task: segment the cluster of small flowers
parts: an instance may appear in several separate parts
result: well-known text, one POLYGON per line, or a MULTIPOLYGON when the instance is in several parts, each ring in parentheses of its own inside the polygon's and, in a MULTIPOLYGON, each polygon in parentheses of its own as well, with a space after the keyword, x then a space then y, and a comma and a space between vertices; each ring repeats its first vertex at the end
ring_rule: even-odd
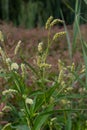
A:
POLYGON ((50 29, 52 27, 56 24, 59 23, 63 23, 65 21, 58 19, 54 19, 53 21, 53 16, 50 16, 47 21, 45 27, 46 29, 50 29))
POLYGON ((52 18, 54 17, 50 16, 47 21, 45 27, 47 29, 51 28, 50 27, 51 21, 54 19, 52 18))
POLYGON ((3 42, 4 42, 4 38, 1 30, 0 33, 0 41, 3 42))
MULTIPOLYGON (((4 66, 8 68, 7 69, 10 71, 15 71, 15 72, 19 69, 19 65, 15 62, 12 62, 11 58, 9 58, 5 52, 6 51, 3 51, 2 47, 0 47, 0 51, 1 57, 3 61, 3 63, 6 65, 4 66)), ((26 73, 26 65, 22 63, 20 64, 22 65, 20 65, 22 73, 21 72, 22 76, 23 77, 24 77, 26 73)), ((14 53, 14 55, 17 55, 17 53, 21 44, 21 42, 20 40, 15 48, 14 53)), ((4 41, 4 37, 1 31, 0 32, 0 41, 3 42, 4 41)), ((38 49, 40 50, 38 51, 41 51, 41 47, 40 46, 42 45, 39 45, 38 49)), ((6 68, 2 68, 4 71, 5 69, 6 68)), ((0 69, 0 70, 1 70, 2 69, 0 69)))
MULTIPOLYGON (((43 42, 40 42, 38 45, 38 51, 40 55, 37 57, 37 63, 38 67, 43 68, 49 68, 52 66, 49 64, 45 63, 46 59, 45 55, 46 57, 47 55, 47 53, 46 50, 44 54, 43 53, 43 42)), ((45 27, 48 31, 48 28, 50 32, 51 26, 52 28, 55 24, 59 23, 63 23, 63 21, 59 19, 54 19, 54 21, 52 16, 50 16, 47 21, 45 27)), ((52 41, 53 39, 53 41, 60 37, 61 36, 67 33, 63 31, 63 32, 56 33, 53 37, 52 41)), ((49 48, 47 48, 47 52, 48 51, 49 48)), ((50 44, 49 42, 48 44, 50 44)))
POLYGON ((12 62, 10 58, 6 58, 6 63, 8 67, 9 71, 12 70, 18 70, 19 69, 19 65, 15 62, 12 62))
POLYGON ((21 43, 21 42, 20 40, 15 48, 14 53, 16 55, 20 47, 21 43))
POLYGON ((37 59, 37 66, 40 68, 51 68, 52 65, 47 63, 43 62, 44 61, 42 57, 38 56, 37 59))
POLYGON ((23 78, 26 77, 27 72, 26 67, 27 66, 23 63, 21 63, 21 69, 22 73, 21 74, 23 78))
POLYGON ((6 56, 2 48, 0 46, 0 51, 1 57, 3 61, 4 62, 5 62, 6 56))
POLYGON ((53 39, 54 41, 60 37, 66 34, 65 30, 64 32, 60 32, 55 34, 53 37, 53 39))
POLYGON ((38 51, 40 55, 37 56, 37 66, 40 68, 50 68, 51 66, 51 64, 48 64, 44 62, 44 58, 43 49, 42 45, 43 47, 43 42, 40 42, 38 45, 38 51))
POLYGON ((70 86, 75 79, 75 75, 74 77, 73 73, 75 70, 75 65, 73 62, 71 66, 69 66, 65 67, 64 63, 60 60, 58 62, 58 67, 59 71, 58 82, 62 85, 60 86, 66 87, 64 91, 67 92, 67 91, 71 91, 73 88, 74 87, 70 86), (66 81, 68 86, 67 88, 66 83, 66 81))
POLYGON ((38 45, 38 52, 41 53, 43 52, 43 47, 42 49, 43 43, 44 42, 40 42, 38 45))
POLYGON ((18 64, 16 63, 12 63, 11 66, 11 70, 18 70, 19 68, 18 64))
POLYGON ((2 95, 5 95, 10 94, 8 95, 15 93, 17 93, 17 90, 11 89, 7 89, 9 90, 4 90, 2 93, 2 95))
MULTIPOLYGON (((64 23, 64 21, 59 19, 54 19, 54 21, 52 16, 50 16, 47 21, 45 27, 48 31, 48 28, 50 31, 51 27, 52 27, 56 24, 59 23, 64 23)), ((53 36, 53 41, 57 40, 57 39, 63 35, 67 34, 66 33, 65 31, 57 33, 53 36)))
POLYGON ((25 104, 29 104, 32 105, 33 104, 33 100, 30 98, 26 98, 25 102, 27 103, 25 104))

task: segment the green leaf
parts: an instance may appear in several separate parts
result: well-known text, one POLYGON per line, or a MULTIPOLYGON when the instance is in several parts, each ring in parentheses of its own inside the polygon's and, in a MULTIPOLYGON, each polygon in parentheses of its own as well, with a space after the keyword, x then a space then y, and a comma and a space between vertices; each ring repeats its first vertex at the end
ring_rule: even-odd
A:
POLYGON ((87 0, 84 0, 85 4, 87 4, 87 0))
POLYGON ((38 115, 34 121, 34 126, 32 130, 40 130, 43 124, 48 122, 47 121, 47 120, 51 114, 53 114, 52 107, 50 104, 49 107, 44 110, 43 112, 38 115), (52 113, 50 113, 48 112, 52 111, 52 113))
POLYGON ((32 91, 32 92, 28 94, 31 96, 41 95, 45 93, 44 92, 40 90, 34 90, 36 91, 32 91))
POLYGON ((4 73, 0 73, 0 77, 4 77, 2 78, 6 77, 9 77, 10 75, 11 74, 4 73))
POLYGON ((11 123, 9 123, 5 125, 2 129, 3 130, 12 130, 11 125, 11 123))
POLYGON ((66 124, 66 130, 71 130, 72 128, 72 124, 71 115, 72 114, 68 113, 68 118, 66 124))
POLYGON ((86 82, 85 87, 87 90, 87 54, 86 53, 87 49, 84 45, 84 43, 82 47, 83 51, 83 55, 85 66, 86 71, 85 69, 85 74, 86 82))
POLYGON ((73 29, 73 51, 77 50, 76 49, 76 46, 77 36, 79 32, 79 27, 80 21, 80 17, 81 5, 81 1, 77 0, 75 4, 75 17, 73 29))
POLYGON ((54 85, 50 88, 49 89, 46 93, 46 101, 48 102, 50 100, 50 96, 51 98, 53 94, 58 86, 57 82, 55 85, 54 85))
POLYGON ((35 110, 34 109, 35 112, 39 110, 39 107, 40 109, 42 105, 44 102, 44 95, 43 94, 36 97, 35 110))
MULTIPOLYGON (((42 114, 41 112, 41 114, 37 116, 34 122, 34 126, 32 130, 40 130, 42 126, 47 120, 50 115, 49 113, 44 113, 42 114)), ((48 107, 48 109, 49 109, 49 108, 48 107)))
POLYGON ((30 130, 27 125, 20 125, 16 127, 16 130, 30 130))
POLYGON ((32 71, 33 72, 38 76, 38 73, 34 67, 32 67, 32 65, 25 61, 25 60, 21 55, 21 58, 23 61, 32 71))
POLYGON ((44 116, 40 115, 38 116, 35 121, 34 125, 34 129, 32 130, 40 130, 41 128, 41 127, 47 119, 49 116, 49 114, 44 115, 46 114, 42 115, 44 116))

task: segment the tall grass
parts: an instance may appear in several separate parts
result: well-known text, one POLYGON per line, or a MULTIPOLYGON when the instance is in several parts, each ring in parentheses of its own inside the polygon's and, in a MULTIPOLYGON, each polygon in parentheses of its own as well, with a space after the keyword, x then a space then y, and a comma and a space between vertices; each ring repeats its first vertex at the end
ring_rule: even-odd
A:
MULTIPOLYGON (((87 63, 86 58, 87 60, 86 47, 86 43, 83 38, 81 33, 80 26, 81 20, 86 21, 87 23, 87 19, 84 19, 81 13, 81 7, 82 9, 81 5, 82 7, 82 1, 77 0, 75 6, 75 12, 73 9, 67 2, 64 2, 67 7, 73 12, 75 16, 73 26, 73 33, 72 37, 73 41, 72 39, 72 43, 71 45, 71 41, 67 27, 64 22, 64 27, 66 31, 66 34, 68 46, 69 53, 71 61, 72 61, 72 59, 74 55, 74 54, 77 50, 79 48, 77 43, 77 39, 79 36, 79 45, 82 49, 82 52, 80 53, 83 53, 83 57, 85 66, 85 74, 81 74, 84 76, 81 76, 81 75, 79 76, 83 78, 84 77, 86 78, 85 82, 86 80, 85 84, 82 80, 82 83, 81 83, 83 87, 87 88, 86 85, 87 87, 87 63)), ((64 21, 64 19, 63 14, 61 10, 61 14, 64 21)), ((85 2, 87 5, 86 1, 85 2)), ((77 77, 79 77, 78 75, 77 77)))
MULTIPOLYGON (((66 37, 67 35, 67 39, 68 47, 71 60, 73 56, 73 55, 77 49, 78 48, 77 43, 77 38, 80 37, 80 43, 79 44, 83 43, 82 42, 82 37, 80 31, 80 23, 83 21, 87 22, 87 18, 86 20, 83 16, 84 13, 81 13, 82 11, 81 12, 82 8, 82 1, 81 0, 77 0, 75 3, 75 10, 71 7, 67 1, 63 1, 64 3, 70 11, 74 14, 73 29, 72 41, 71 40, 69 34, 68 30, 66 25, 64 24, 65 29, 67 33, 66 37), (72 44, 70 43, 72 42, 72 44)), ((62 19, 64 19, 62 11, 61 10, 62 19)))
POLYGON ((81 5, 81 0, 80 1, 78 0, 76 1, 75 10, 75 17, 73 29, 73 48, 72 46, 74 52, 76 48, 76 42, 79 31, 78 33, 79 30, 78 29, 80 23, 80 19, 81 5))
MULTIPOLYGON (((66 32, 67 43, 68 45, 69 57, 72 64, 73 51, 72 53, 72 45, 69 33, 66 25, 65 22, 64 23, 64 28, 66 32)), ((60 10, 63 21, 66 21, 64 19, 64 18, 62 10, 60 10)))
MULTIPOLYGON (((74 17, 74 13, 71 12, 74 12, 74 6, 76 5, 76 8, 77 8, 78 1, 78 0, 75 1, 76 0, 55 0, 45 1, 35 0, 37 1, 31 0, 14 0, 16 1, 8 0, 1 0, 0 3, 0 19, 4 20, 8 22, 12 22, 15 24, 13 25, 20 26, 18 25, 23 26, 27 28, 33 28, 39 26, 44 26, 45 23, 47 19, 50 15, 54 16, 55 18, 59 17, 59 18, 61 17, 60 12, 60 8, 62 9, 66 23, 71 24, 73 23, 74 17), (77 4, 74 4, 76 3, 77 3, 77 4)), ((81 3, 82 7, 81 12, 81 14, 83 14, 85 20, 87 17, 87 9, 84 1, 87 1, 85 0, 79 0, 81 3)), ((77 14, 76 14, 77 16, 79 15, 77 14)))

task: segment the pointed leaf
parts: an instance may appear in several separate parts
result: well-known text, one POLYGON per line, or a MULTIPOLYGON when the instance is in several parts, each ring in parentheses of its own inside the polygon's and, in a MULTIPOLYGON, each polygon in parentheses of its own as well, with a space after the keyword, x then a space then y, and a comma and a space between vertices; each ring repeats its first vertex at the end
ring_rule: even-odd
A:
POLYGON ((5 125, 2 129, 3 130, 12 130, 11 125, 11 123, 9 123, 5 125))

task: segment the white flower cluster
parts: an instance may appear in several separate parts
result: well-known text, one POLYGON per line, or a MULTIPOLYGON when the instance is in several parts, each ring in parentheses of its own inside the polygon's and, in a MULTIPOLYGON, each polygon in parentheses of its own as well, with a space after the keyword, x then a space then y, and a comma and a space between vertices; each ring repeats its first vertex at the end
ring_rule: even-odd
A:
POLYGON ((43 47, 42 49, 43 43, 44 42, 40 42, 38 45, 38 52, 42 53, 43 47))
POLYGON ((25 104, 29 104, 32 105, 33 104, 33 100, 30 98, 26 98, 25 102, 27 103, 25 104))
POLYGON ((11 70, 18 70, 19 68, 18 64, 16 63, 12 63, 11 66, 11 70))
POLYGON ((2 95, 10 94, 15 93, 17 93, 17 90, 11 89, 7 89, 9 90, 4 90, 2 93, 2 95))

